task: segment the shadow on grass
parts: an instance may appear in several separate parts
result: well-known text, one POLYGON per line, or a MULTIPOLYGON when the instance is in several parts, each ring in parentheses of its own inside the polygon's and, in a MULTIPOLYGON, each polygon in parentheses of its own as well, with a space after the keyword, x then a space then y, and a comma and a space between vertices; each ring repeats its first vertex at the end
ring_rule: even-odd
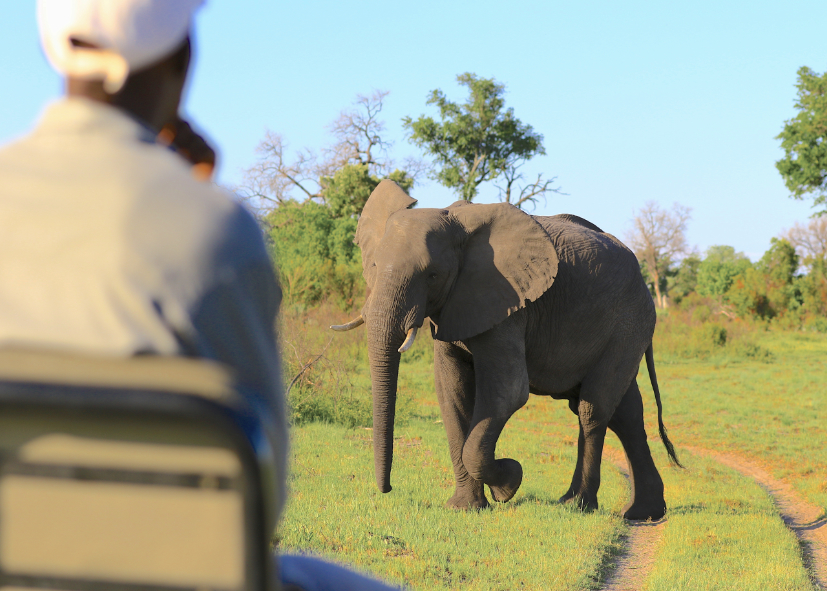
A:
POLYGON ((515 507, 528 504, 546 506, 563 506, 556 497, 550 497, 546 495, 541 496, 534 493, 527 493, 507 503, 515 507))
POLYGON ((716 501, 708 503, 699 503, 680 505, 669 508, 669 515, 689 515, 696 514, 721 515, 751 515, 767 514, 768 510, 749 503, 738 500, 736 501, 730 501, 726 500, 720 501, 716 501))

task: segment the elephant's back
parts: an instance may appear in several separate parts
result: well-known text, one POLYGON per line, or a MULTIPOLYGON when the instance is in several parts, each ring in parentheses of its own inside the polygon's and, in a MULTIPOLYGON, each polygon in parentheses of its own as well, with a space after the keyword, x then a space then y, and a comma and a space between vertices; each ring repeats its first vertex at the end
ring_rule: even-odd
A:
POLYGON ((539 216, 535 218, 548 234, 557 252, 559 260, 557 277, 558 289, 549 290, 549 296, 557 300, 558 304, 568 308, 588 307, 588 301, 612 301, 611 307, 620 317, 629 314, 636 317, 642 313, 654 324, 654 307, 649 290, 642 276, 639 262, 633 252, 614 236, 600 230, 596 225, 576 216, 564 214, 555 216, 539 216))
POLYGON ((642 277, 639 264, 634 254, 616 238, 584 219, 566 214, 555 216, 536 216, 536 220, 548 234, 558 254, 558 273, 552 286, 531 310, 527 340, 529 372, 534 387, 544 392, 562 392, 576 385, 598 362, 609 342, 617 342, 640 347, 640 356, 651 341, 656 319, 653 300, 642 277), (566 369, 546 375, 539 368, 552 366, 566 369))
POLYGON ((560 263, 579 273, 593 274, 612 275, 612 270, 628 277, 630 273, 639 277, 639 265, 633 252, 613 235, 605 232, 589 221, 571 214, 560 214, 553 216, 538 216, 534 218, 548 234, 557 251, 560 263), (603 268, 606 264, 611 264, 612 269, 603 268))
POLYGON ((543 226, 544 222, 540 220, 547 220, 549 224, 556 222, 565 223, 563 222, 573 223, 602 234, 604 231, 591 222, 573 214, 558 214, 553 216, 534 216, 543 226))

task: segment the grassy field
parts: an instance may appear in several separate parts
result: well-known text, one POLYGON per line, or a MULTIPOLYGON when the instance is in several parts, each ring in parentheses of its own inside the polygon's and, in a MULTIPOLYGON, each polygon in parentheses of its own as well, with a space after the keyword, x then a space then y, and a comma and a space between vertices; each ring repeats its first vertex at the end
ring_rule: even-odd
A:
MULTIPOLYGON (((509 421, 498 446, 498 455, 520 459, 526 473, 522 487, 511 502, 480 513, 452 512, 442 506, 453 491, 453 477, 433 388, 430 339, 419 339, 400 370, 401 424, 397 427, 391 493, 382 496, 374 485, 370 429, 358 425, 369 407, 369 384, 361 332, 353 331, 333 345, 319 328, 325 323, 311 318, 294 330, 310 335, 296 352, 295 370, 314 347, 327 348, 322 364, 299 379, 291 397, 300 396, 307 409, 314 390, 339 388, 338 409, 317 412, 327 423, 306 419, 293 429, 292 495, 280 532, 279 546, 292 551, 308 551, 355 566, 414 589, 531 589, 574 590, 600 588, 628 527, 618 514, 629 494, 625 479, 612 463, 604 462, 599 511, 586 515, 555 502, 568 486, 576 457, 576 419, 562 402, 535 397, 509 421)), ((656 434, 654 400, 644 371, 640 376, 651 446, 665 483, 669 514, 646 589, 814 590, 802 565, 796 536, 784 527, 769 497, 755 482, 722 465, 680 447, 687 446, 734 453, 759 461, 774 476, 786 479, 807 499, 827 510, 827 454, 821 421, 827 416, 827 337, 817 334, 760 332, 748 335, 750 347, 723 347, 693 361, 670 353, 669 342, 654 343, 666 423, 687 470, 670 467, 656 434)), ((610 434, 606 445, 617 453, 621 444, 610 434)))

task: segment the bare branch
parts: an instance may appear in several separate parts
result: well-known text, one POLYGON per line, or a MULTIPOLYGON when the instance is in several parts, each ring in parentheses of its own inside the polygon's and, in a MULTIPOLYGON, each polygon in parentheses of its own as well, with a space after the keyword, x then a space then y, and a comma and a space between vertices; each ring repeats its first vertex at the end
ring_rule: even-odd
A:
POLYGON ((293 190, 297 189, 306 196, 304 200, 319 198, 320 187, 317 180, 319 165, 317 157, 310 151, 305 149, 298 153, 294 162, 288 164, 285 157, 287 145, 280 134, 267 131, 264 138, 255 150, 259 155, 258 161, 244 173, 244 182, 238 189, 241 198, 257 209, 272 209, 293 197, 293 190))
POLYGON ((333 340, 332 336, 324 348, 321 353, 317 355, 301 367, 300 371, 294 376, 285 392, 285 398, 289 395, 290 391, 295 384, 305 373, 305 372, 311 368, 313 364, 322 359, 333 340))
POLYGON ((523 175, 519 170, 526 162, 521 159, 514 159, 508 163, 502 174, 504 184, 495 184, 500 193, 500 201, 510 203, 521 209, 529 202, 535 209, 537 201, 541 198, 545 201, 547 193, 563 194, 558 187, 552 186, 557 177, 544 180, 542 174, 538 174, 536 181, 518 188, 515 184, 523 179, 523 175))
POLYGON ((653 282, 656 295, 656 304, 660 307, 667 307, 667 293, 662 293, 661 279, 665 274, 680 257, 689 251, 685 235, 687 224, 691 217, 691 209, 674 203, 671 211, 662 210, 656 202, 650 200, 633 218, 633 229, 627 233, 626 240, 640 261, 644 262, 653 282))
POLYGON ((417 181, 429 173, 431 169, 431 165, 422 159, 420 158, 408 156, 404 159, 402 164, 403 170, 407 172, 408 176, 417 181))
POLYGON ((814 217, 805 225, 797 223, 783 235, 785 236, 793 246, 801 257, 805 265, 811 266, 815 261, 827 258, 827 216, 814 217))
POLYGON ((337 169, 347 164, 362 164, 383 171, 391 165, 388 153, 391 143, 383 140, 381 135, 385 130, 385 123, 378 119, 383 107, 384 98, 388 95, 389 91, 375 91, 370 96, 358 95, 353 108, 341 112, 338 118, 328 127, 338 141, 325 151, 326 160, 334 164, 337 169))
MULTIPOLYGON (((288 156, 288 145, 280 134, 267 131, 264 138, 257 148, 258 161, 245 171, 243 184, 236 189, 240 198, 260 213, 265 213, 293 198, 302 202, 323 199, 322 183, 325 178, 332 176, 345 165, 359 164, 367 166, 370 174, 384 177, 393 173, 393 163, 388 154, 391 144, 381 138, 386 126, 379 118, 387 91, 376 91, 370 95, 359 95, 351 108, 340 113, 338 117, 329 127, 336 142, 322 151, 321 156, 307 148, 295 152, 291 160, 288 156)), ((416 161, 408 161, 415 167, 408 175, 414 178, 424 170, 424 165, 416 161)))

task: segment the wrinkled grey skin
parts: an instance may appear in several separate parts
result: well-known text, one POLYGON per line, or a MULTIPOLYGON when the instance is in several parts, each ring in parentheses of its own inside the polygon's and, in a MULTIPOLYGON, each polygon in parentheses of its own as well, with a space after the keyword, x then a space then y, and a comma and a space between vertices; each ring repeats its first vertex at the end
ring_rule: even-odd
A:
POLYGON ((446 505, 462 510, 488 507, 483 484, 487 484, 495 501, 511 500, 522 482, 522 468, 515 459, 495 459, 496 442, 508 418, 528 401, 529 392, 566 400, 579 421, 578 459, 570 487, 560 501, 573 500, 586 510, 597 509, 602 450, 607 427, 619 435, 629 463, 633 494, 623 513, 627 519, 658 519, 666 513, 662 481, 652 459, 644 429, 642 399, 635 379, 644 352, 655 389, 661 435, 672 459, 677 462, 663 426, 650 346, 657 317, 634 254, 615 238, 576 216, 532 217, 508 204, 474 205, 459 203, 445 209, 408 209, 414 202, 393 181, 383 181, 370 197, 360 219, 356 240, 361 248, 369 296, 362 313, 367 330, 373 394, 375 476, 380 491, 389 493, 397 380, 400 358, 398 350, 410 328, 422 326, 429 318, 434 337, 435 383, 455 474, 456 490, 446 505))

